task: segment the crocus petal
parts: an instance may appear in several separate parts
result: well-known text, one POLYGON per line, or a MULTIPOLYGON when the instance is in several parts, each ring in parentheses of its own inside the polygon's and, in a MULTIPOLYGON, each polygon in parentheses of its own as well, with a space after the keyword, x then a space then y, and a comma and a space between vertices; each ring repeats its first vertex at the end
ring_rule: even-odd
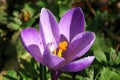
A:
POLYGON ((76 72, 82 70, 87 67, 93 62, 94 58, 94 56, 91 56, 83 58, 82 59, 74 61, 68 64, 61 69, 62 71, 67 72, 76 72))
POLYGON ((44 65, 45 65, 45 62, 43 60, 43 56, 41 52, 39 47, 36 45, 29 45, 31 46, 27 46, 29 47, 27 48, 29 53, 39 62, 44 65))
POLYGON ((72 60, 82 56, 83 55, 89 50, 95 39, 95 34, 92 32, 85 32, 81 33, 75 36, 71 42, 68 48, 68 51, 66 56, 65 57, 66 59, 71 60, 72 58, 72 60))
POLYGON ((64 34, 62 35, 66 36, 67 39, 70 40, 77 34, 83 32, 84 30, 84 23, 85 25, 84 15, 81 8, 74 8, 70 10, 65 13, 65 14, 61 19, 59 23, 60 34, 64 34))
POLYGON ((32 28, 27 28, 23 30, 22 30, 20 34, 20 38, 23 45, 30 54, 37 60, 42 63, 43 63, 42 58, 43 53, 44 49, 42 43, 41 38, 39 33, 36 29, 32 28))
POLYGON ((43 42, 46 46, 50 43, 53 43, 56 48, 59 41, 59 33, 58 24, 52 13, 48 10, 44 8, 42 8, 40 15, 40 31, 43 41, 43 42))
POLYGON ((65 59, 61 57, 61 58, 52 54, 49 49, 46 49, 44 53, 44 56, 43 56, 45 63, 50 69, 54 70, 58 69, 59 65, 63 63, 65 60, 65 59))

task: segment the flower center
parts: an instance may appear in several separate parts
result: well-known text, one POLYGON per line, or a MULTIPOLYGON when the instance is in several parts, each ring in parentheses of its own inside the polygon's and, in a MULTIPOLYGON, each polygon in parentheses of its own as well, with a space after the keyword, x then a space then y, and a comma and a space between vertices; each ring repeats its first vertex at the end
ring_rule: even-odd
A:
POLYGON ((59 43, 59 46, 58 46, 58 51, 57 51, 57 49, 54 49, 54 52, 53 53, 54 53, 54 55, 57 55, 58 57, 62 57, 62 53, 63 51, 66 51, 66 48, 68 44, 66 41, 63 41, 59 43), (57 53, 58 52, 58 53, 57 53))

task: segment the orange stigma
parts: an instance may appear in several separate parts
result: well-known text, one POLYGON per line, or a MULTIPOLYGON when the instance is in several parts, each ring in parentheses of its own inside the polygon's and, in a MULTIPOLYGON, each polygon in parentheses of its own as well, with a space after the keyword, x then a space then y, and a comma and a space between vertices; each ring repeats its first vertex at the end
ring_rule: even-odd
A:
POLYGON ((66 48, 68 44, 66 41, 63 41, 59 43, 58 50, 58 54, 57 51, 55 48, 53 53, 54 53, 55 56, 56 54, 58 57, 62 57, 62 52, 67 50, 66 49, 66 48))

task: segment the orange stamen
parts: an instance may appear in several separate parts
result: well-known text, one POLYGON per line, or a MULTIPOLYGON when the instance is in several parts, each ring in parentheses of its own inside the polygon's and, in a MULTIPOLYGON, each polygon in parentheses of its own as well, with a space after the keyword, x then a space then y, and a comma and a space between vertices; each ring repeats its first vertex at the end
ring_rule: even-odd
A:
POLYGON ((62 57, 62 52, 67 50, 66 49, 66 48, 68 44, 66 41, 63 41, 59 43, 58 54, 57 53, 55 48, 53 53, 55 54, 53 55, 58 55, 58 57, 62 57))

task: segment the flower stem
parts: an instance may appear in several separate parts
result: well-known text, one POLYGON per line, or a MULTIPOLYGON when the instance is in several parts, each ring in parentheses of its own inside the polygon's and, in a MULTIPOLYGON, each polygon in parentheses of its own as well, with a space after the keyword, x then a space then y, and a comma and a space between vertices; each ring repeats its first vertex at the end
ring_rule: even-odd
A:
POLYGON ((44 65, 40 64, 40 80, 47 80, 46 73, 46 67, 44 65))
POLYGON ((61 72, 55 71, 50 70, 51 76, 51 80, 58 80, 58 79, 61 74, 61 72))

